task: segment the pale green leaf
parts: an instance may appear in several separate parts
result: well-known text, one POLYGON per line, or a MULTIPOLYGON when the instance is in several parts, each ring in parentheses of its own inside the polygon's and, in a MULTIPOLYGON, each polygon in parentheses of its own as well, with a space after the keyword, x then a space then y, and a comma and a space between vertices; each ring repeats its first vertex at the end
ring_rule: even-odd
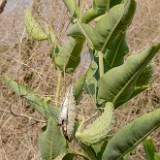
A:
POLYGON ((102 160, 121 160, 123 157, 125 155, 133 149, 140 143, 157 128, 160 127, 160 109, 156 109, 156 110, 150 113, 144 115, 125 126, 120 129, 111 139, 108 144, 105 151, 104 152, 102 160))
POLYGON ((121 104, 125 102, 129 99, 132 94, 134 90, 134 86, 136 81, 138 77, 143 71, 144 69, 150 61, 155 55, 159 49, 160 48, 160 44, 155 44, 157 45, 150 46, 145 49, 138 54, 130 56, 124 64, 118 67, 113 68, 103 75, 103 77, 99 80, 98 85, 99 90, 98 91, 98 97, 103 100, 107 102, 113 102, 115 106, 116 107, 120 106, 117 104, 121 104))
POLYGON ((58 156, 62 154, 67 152, 67 145, 66 140, 62 134, 61 135, 60 127, 58 126, 56 121, 52 118, 50 118, 48 122, 48 125, 46 131, 41 134, 39 138, 39 146, 42 158, 42 160, 52 160, 58 156))
POLYGON ((62 70, 64 70, 65 69, 67 73, 70 73, 74 71, 79 64, 80 62, 80 58, 81 60, 80 54, 82 50, 84 42, 84 39, 82 38, 73 39, 71 36, 66 42, 64 46, 60 51, 55 58, 55 63, 58 68, 62 70))

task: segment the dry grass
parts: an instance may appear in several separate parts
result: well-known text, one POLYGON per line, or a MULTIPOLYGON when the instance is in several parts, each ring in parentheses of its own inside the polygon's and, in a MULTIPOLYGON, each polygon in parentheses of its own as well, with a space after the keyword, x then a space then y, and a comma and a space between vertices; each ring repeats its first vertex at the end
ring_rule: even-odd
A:
MULTIPOLYGON (((56 83, 57 81, 56 72, 52 63, 49 57, 51 46, 45 42, 39 43, 27 38, 24 32, 24 16, 23 12, 25 7, 30 5, 30 1, 25 0, 20 2, 17 0, 7 1, 7 5, 2 14, 0 14, 0 83, 0 160, 30 160, 34 158, 38 151, 38 136, 40 133, 40 128, 45 124, 39 115, 26 103, 19 98, 7 87, 3 83, 3 76, 7 75, 31 87, 32 88, 43 97, 50 96, 54 104, 54 96, 56 83)), ((155 42, 160 42, 160 10, 159 12, 160 4, 159 0, 154 0, 150 1, 146 0, 137 0, 137 11, 133 22, 128 31, 128 41, 130 48, 130 53, 133 54, 139 51, 149 44, 155 42)), ((160 56, 158 56, 153 60, 154 72, 154 82, 150 89, 127 103, 124 107, 117 110, 115 115, 117 122, 114 131, 118 130, 120 127, 143 114, 148 112, 160 106, 160 90, 159 86, 160 78, 160 56)), ((60 41, 63 43, 66 38, 65 33, 68 21, 66 8, 61 1, 41 0, 41 5, 38 12, 35 8, 42 24, 45 21, 55 26, 55 32, 60 41)), ((73 75, 74 79, 68 76, 65 80, 64 86, 71 81, 73 81, 78 78, 81 73, 85 70, 84 65, 89 63, 86 59, 79 68, 79 70, 73 75)), ((87 97, 82 105, 82 112, 87 116, 90 111, 88 108, 90 101, 87 97)), ((144 159, 141 146, 139 145, 137 155, 132 158, 135 160, 140 160, 144 159)), ((158 141, 159 130, 153 134, 158 150, 160 151, 160 145, 158 141)), ((87 52, 85 49, 83 53, 87 52)))

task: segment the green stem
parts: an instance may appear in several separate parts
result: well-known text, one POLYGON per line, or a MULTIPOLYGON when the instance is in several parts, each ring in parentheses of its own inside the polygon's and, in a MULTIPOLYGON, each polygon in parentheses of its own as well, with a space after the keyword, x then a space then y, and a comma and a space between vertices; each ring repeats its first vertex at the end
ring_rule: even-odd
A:
POLYGON ((104 73, 104 68, 103 57, 103 53, 100 51, 98 51, 99 63, 99 69, 100 77, 102 77, 104 73))
POLYGON ((59 69, 58 72, 58 78, 56 92, 55 101, 55 105, 58 106, 60 97, 61 81, 62 81, 62 73, 59 69))

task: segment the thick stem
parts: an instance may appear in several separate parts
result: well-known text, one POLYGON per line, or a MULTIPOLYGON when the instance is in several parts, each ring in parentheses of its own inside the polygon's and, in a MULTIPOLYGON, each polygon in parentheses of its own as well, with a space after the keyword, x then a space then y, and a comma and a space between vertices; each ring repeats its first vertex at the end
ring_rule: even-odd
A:
POLYGON ((103 57, 103 53, 100 51, 98 51, 99 63, 99 69, 100 77, 102 77, 104 73, 104 68, 103 57))
POLYGON ((58 106, 60 97, 61 84, 62 78, 62 73, 59 69, 58 72, 58 78, 56 91, 55 100, 55 105, 58 106))

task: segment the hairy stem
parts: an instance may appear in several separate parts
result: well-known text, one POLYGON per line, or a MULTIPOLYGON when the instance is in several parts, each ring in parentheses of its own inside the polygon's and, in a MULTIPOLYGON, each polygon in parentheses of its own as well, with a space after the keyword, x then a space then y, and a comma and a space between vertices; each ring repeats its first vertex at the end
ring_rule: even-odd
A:
POLYGON ((57 107, 59 103, 60 93, 61 85, 62 77, 62 73, 59 69, 58 71, 58 78, 56 91, 55 100, 55 104, 57 107))
POLYGON ((100 77, 102 77, 104 73, 104 68, 103 57, 103 53, 100 51, 98 51, 99 63, 99 69, 100 77))

